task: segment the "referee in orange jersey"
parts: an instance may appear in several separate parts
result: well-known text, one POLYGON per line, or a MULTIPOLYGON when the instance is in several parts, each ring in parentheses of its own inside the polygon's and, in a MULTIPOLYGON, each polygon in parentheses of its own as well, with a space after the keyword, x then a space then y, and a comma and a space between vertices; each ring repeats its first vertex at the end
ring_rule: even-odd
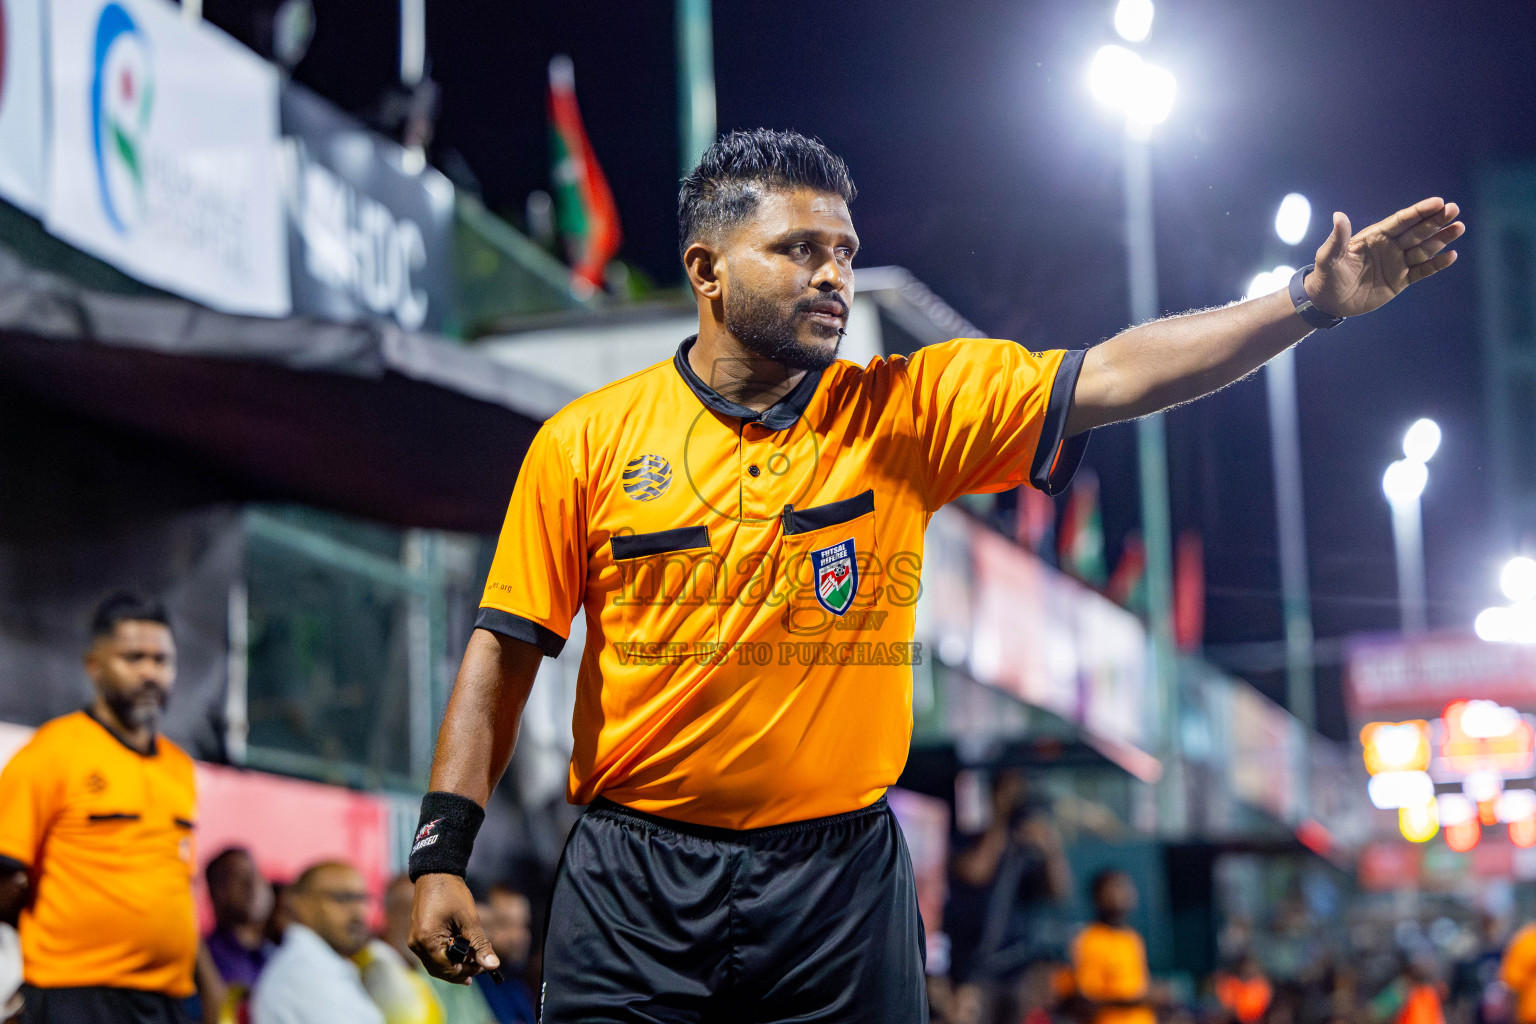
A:
POLYGON ((198 940, 191 889, 195 811, 193 761, 157 729, 175 677, 175 645, 164 607, 130 593, 109 597, 95 613, 85 665, 97 694, 91 707, 44 723, 0 773, 0 918, 19 924, 25 972, 23 1024, 180 1024, 186 1020, 178 1002, 193 993, 198 940))
POLYGON ((556 880, 544 958, 543 1021, 917 1021, 926 1019, 921 930, 908 854, 883 794, 903 769, 911 732, 911 666, 923 654, 912 642, 925 525, 953 497, 1031 484, 1054 493, 1068 482, 1092 428, 1190 400, 1237 379, 1317 328, 1372 309, 1454 260, 1446 245, 1462 233, 1455 205, 1428 199, 1354 235, 1344 215, 1288 292, 1141 325, 1089 350, 1032 352, 1005 340, 961 339, 860 366, 836 359, 853 296, 858 238, 848 212, 855 190, 842 159, 801 135, 763 130, 721 137, 681 185, 680 256, 697 299, 698 329, 670 359, 576 400, 546 423, 527 450, 476 622, 443 725, 410 865, 416 889, 412 946, 435 975, 459 981, 498 965, 461 876, 488 797, 506 767, 539 658, 559 653, 577 613, 588 623, 579 679, 568 799, 589 807, 570 835, 556 880), (447 956, 459 935, 473 948, 467 963, 447 956))

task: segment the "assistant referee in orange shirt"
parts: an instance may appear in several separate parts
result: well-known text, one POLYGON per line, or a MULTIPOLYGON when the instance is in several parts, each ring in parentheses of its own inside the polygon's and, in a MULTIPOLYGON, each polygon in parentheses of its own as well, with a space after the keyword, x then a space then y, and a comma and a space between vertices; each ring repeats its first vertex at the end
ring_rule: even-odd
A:
POLYGON ((23 1024, 184 1024, 180 1001, 193 993, 198 940, 191 887, 195 814, 194 765, 187 754, 157 731, 175 676, 175 646, 165 609, 157 602, 124 592, 108 598, 96 611, 85 665, 97 695, 90 707, 44 723, 0 773, 0 918, 19 923, 25 978, 23 1024))
POLYGON ((721 137, 681 185, 680 256, 698 302, 698 330, 672 358, 577 400, 546 422, 527 452, 440 738, 410 862, 417 889, 411 945, 434 974, 459 981, 497 965, 462 877, 484 804, 506 767, 539 658, 559 653, 576 613, 588 622, 578 686, 568 798, 590 806, 570 835, 556 880, 544 958, 543 1021, 925 1021, 922 933, 908 853, 883 795, 904 767, 911 731, 911 666, 923 654, 912 642, 925 525, 953 497, 1032 484, 1054 494, 1070 479, 1091 428, 1188 401, 1238 379, 1315 329, 1373 309, 1455 259, 1445 246, 1463 233, 1455 205, 1430 198, 1354 235, 1344 215, 1288 292, 1141 325, 1089 350, 1030 352, 1009 341, 961 339, 860 366, 836 359, 853 295, 858 238, 847 209, 855 191, 842 159, 796 133, 758 131, 721 137), (467 964, 446 956, 457 935, 474 947, 467 964))

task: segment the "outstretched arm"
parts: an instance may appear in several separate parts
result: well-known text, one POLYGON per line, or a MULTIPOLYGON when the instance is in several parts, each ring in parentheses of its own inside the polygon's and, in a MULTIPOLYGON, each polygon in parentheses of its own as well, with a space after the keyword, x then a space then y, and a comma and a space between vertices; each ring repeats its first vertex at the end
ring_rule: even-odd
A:
MULTIPOLYGON (((508 765, 515 743, 520 720, 541 659, 541 651, 531 644, 479 628, 472 633, 438 737, 429 789, 459 794, 484 806, 508 765)), ((500 967, 476 914, 474 900, 462 878, 453 874, 423 874, 416 883, 410 945, 428 971, 441 979, 468 984, 474 974, 500 967), (450 963, 445 948, 459 934, 469 941, 476 955, 465 964, 450 963)))
MULTIPOLYGON (((1285 289, 1272 294, 1221 308, 1152 321, 1126 331, 1087 351, 1066 425, 1068 434, 1152 413, 1205 395, 1238 380, 1312 331, 1296 312, 1285 289)), ((1445 247, 1465 233, 1456 204, 1430 197, 1352 235, 1348 217, 1335 212, 1332 231, 1316 253, 1316 268, 1303 283, 1314 304, 1329 315, 1354 316, 1376 309, 1409 286, 1451 265, 1457 254, 1445 247)))

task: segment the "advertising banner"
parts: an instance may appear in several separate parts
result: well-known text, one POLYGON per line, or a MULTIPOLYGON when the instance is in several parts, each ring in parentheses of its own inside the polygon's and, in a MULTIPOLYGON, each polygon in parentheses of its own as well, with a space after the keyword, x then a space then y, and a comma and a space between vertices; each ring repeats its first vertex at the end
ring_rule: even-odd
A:
MULTIPOLYGON (((1123 767, 1142 778, 1155 778, 1161 768, 1145 751, 1150 745, 1149 711, 1158 705, 1151 693, 1146 630, 1137 617, 1077 581, 1047 567, 1039 559, 981 523, 968 523, 973 593, 969 608, 972 625, 967 664, 972 677, 1083 726, 1088 741, 1123 767)), ((934 561, 946 548, 936 548, 925 559, 925 588, 934 578, 944 579, 944 569, 934 561)), ((945 626, 943 614, 933 625, 945 626)))
POLYGON ((288 83, 281 93, 281 126, 283 134, 282 186, 287 217, 293 311, 343 323, 373 318, 391 320, 406 330, 442 333, 454 323, 453 224, 454 195, 451 182, 400 146, 381 137, 301 87, 288 83))
POLYGON ((1536 710, 1536 645, 1486 642, 1471 634, 1433 633, 1407 638, 1393 634, 1352 639, 1346 651, 1346 691, 1351 714, 1358 723, 1380 717, 1434 717, 1451 702, 1460 699, 1488 699, 1520 709, 1536 710))
POLYGON ((228 313, 286 316, 290 303, 277 166, 278 76, 276 70, 207 23, 187 24, 176 7, 162 0, 50 0, 50 68, 52 117, 46 221, 49 231, 142 280, 228 313))
POLYGON ((45 108, 43 46, 43 0, 0 0, 0 196, 31 213, 41 215, 44 191, 45 108))
POLYGON ((1298 807, 1297 767, 1301 762, 1299 755, 1305 735, 1298 721, 1254 689, 1236 685, 1230 692, 1231 778, 1233 789, 1245 802, 1267 811, 1283 822, 1294 821, 1298 807))

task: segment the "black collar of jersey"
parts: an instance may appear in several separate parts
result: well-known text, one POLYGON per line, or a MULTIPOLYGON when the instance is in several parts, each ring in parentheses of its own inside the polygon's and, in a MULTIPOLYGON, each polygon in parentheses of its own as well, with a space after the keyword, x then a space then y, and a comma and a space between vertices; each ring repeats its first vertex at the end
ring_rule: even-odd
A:
POLYGON ((720 414, 740 418, 744 423, 757 423, 775 432, 792 427, 804 412, 816 390, 822 376, 823 370, 807 371, 797 385, 787 394, 767 410, 761 412, 725 398, 698 376, 689 363, 688 353, 698 337, 693 334, 682 342, 674 357, 674 365, 690 388, 703 404, 720 414))
POLYGON ((87 706, 82 709, 83 713, 99 726, 121 745, 126 749, 143 758, 153 758, 158 756, 158 738, 156 734, 151 735, 149 748, 146 752, 139 750, 128 743, 125 738, 95 714, 93 707, 87 706))

